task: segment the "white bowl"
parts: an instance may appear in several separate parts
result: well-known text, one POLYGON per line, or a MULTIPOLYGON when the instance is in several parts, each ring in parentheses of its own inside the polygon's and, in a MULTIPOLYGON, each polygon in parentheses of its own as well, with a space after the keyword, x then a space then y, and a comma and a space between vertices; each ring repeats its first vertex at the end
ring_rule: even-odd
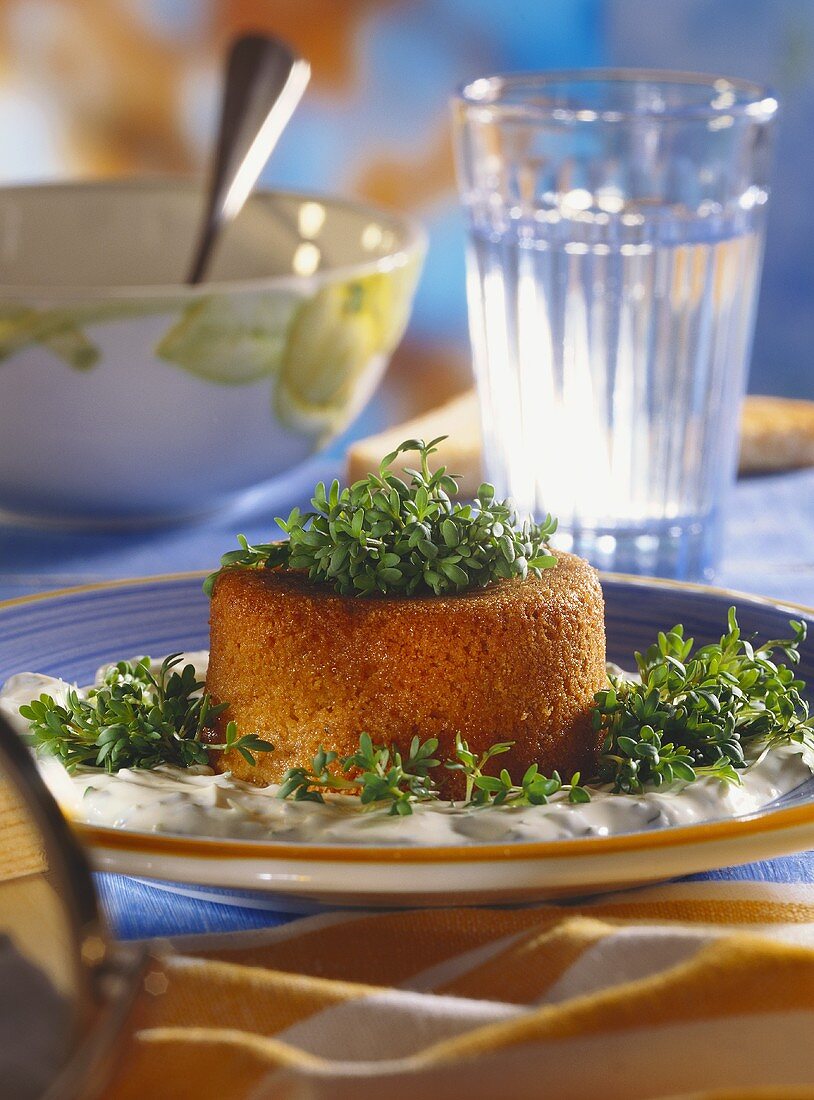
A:
POLYGON ((271 479, 333 440, 351 421, 372 394, 405 327, 424 250, 423 233, 405 219, 359 203, 293 193, 257 192, 224 235, 206 283, 194 289, 183 284, 203 201, 200 187, 178 182, 136 181, 62 184, 0 189, 0 509, 25 516, 85 521, 161 520, 211 511, 238 492, 271 479))

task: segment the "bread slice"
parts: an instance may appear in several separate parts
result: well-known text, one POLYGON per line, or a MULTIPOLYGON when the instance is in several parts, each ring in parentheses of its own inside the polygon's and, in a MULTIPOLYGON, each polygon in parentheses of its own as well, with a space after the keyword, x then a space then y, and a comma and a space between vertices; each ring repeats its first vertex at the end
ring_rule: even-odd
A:
MULTIPOLYGON (((405 439, 423 439, 427 441, 442 435, 449 436, 439 445, 438 454, 432 458, 434 466, 446 465, 449 473, 460 476, 459 487, 463 497, 473 497, 482 481, 481 440, 479 409, 476 391, 472 389, 427 412, 373 436, 357 441, 348 450, 348 478, 351 483, 377 471, 382 457, 392 451, 405 439)), ((415 467, 418 461, 417 452, 408 452, 401 456, 395 468, 415 467)))
POLYGON ((751 395, 746 399, 743 410, 740 459, 740 473, 761 473, 788 470, 814 466, 814 401, 757 395, 751 395))

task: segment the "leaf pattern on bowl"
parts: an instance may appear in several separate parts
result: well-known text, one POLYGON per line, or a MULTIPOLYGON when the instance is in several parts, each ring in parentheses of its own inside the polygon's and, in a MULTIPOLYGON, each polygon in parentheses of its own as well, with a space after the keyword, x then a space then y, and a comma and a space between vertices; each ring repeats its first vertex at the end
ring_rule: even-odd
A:
POLYGON ((82 330, 88 325, 164 313, 177 310, 177 300, 149 298, 141 300, 115 300, 49 308, 37 308, 22 302, 0 302, 0 362, 6 361, 25 348, 37 344, 46 348, 70 367, 79 371, 91 370, 100 360, 99 348, 82 330))
POLYGON ((103 353, 86 331, 87 326, 150 316, 170 315, 173 319, 152 350, 156 358, 208 383, 244 387, 269 378, 272 384, 271 405, 274 418, 291 430, 324 439, 347 424, 371 393, 388 358, 405 330, 420 267, 420 257, 412 257, 408 262, 389 270, 320 286, 310 298, 288 289, 196 295, 190 299, 155 297, 72 303, 55 307, 38 307, 25 302, 0 302, 0 364, 35 344, 43 347, 75 371, 86 372, 100 365, 103 353), (381 361, 379 370, 372 369, 375 359, 381 361))
POLYGON ((319 434, 329 433, 348 419, 359 405, 359 385, 374 357, 389 355, 400 340, 406 326, 419 269, 418 260, 411 261, 387 272, 378 272, 342 283, 325 286, 301 305, 292 318, 274 394, 274 409, 279 420, 288 427, 319 434))
POLYGON ((275 372, 279 368, 286 342, 286 335, 292 315, 301 300, 301 296, 276 290, 250 294, 241 293, 214 295, 197 298, 183 310, 180 318, 167 332, 154 349, 157 356, 209 381, 227 385, 249 384, 275 372))

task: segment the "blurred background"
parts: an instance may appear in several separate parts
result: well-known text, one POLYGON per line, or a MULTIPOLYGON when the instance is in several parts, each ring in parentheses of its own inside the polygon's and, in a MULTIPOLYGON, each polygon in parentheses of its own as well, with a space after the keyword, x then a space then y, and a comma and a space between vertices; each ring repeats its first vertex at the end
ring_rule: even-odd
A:
MULTIPOLYGON (((424 407, 467 385, 469 371, 464 292, 463 228, 455 200, 447 105, 450 90, 463 81, 492 71, 610 65, 690 69, 767 81, 781 93, 783 106, 768 243, 750 386, 751 391, 814 397, 814 375, 808 366, 814 337, 812 238, 814 227, 814 155, 809 137, 814 109, 814 4, 805 0, 674 0, 656 5, 652 0, 510 0, 246 0, 0 0, 0 180, 9 183, 59 178, 201 173, 215 132, 221 63, 228 43, 242 29, 268 30, 289 40, 313 65, 312 85, 265 173, 264 183, 356 195, 414 213, 430 230, 431 247, 408 335, 391 368, 384 404, 419 407, 406 396, 419 392, 424 407)), ((365 418, 366 429, 390 414, 381 405, 365 418)))

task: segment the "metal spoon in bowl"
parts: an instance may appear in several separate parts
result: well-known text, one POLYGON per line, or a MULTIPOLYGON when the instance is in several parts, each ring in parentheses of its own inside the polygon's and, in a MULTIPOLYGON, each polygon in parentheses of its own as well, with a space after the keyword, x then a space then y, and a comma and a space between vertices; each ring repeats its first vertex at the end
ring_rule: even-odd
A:
POLYGON ((310 78, 310 65, 279 40, 257 35, 248 35, 238 38, 231 49, 227 65, 217 148, 210 178, 205 214, 187 283, 194 285, 203 280, 219 233, 240 211, 304 92, 310 78))

